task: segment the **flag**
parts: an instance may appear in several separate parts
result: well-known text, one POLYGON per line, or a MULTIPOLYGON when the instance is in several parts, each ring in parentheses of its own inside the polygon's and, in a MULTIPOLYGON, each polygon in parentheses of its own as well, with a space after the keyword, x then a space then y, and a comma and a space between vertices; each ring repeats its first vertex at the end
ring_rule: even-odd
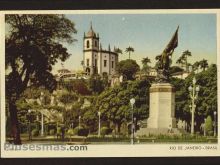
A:
POLYGON ((178 26, 170 41, 166 47, 164 51, 165 53, 169 53, 175 49, 178 45, 178 32, 179 26, 178 26))

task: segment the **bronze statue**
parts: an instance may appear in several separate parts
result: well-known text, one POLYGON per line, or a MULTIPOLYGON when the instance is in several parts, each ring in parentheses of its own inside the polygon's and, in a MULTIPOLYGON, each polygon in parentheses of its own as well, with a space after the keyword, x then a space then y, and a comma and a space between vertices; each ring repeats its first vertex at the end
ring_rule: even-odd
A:
POLYGON ((171 58, 175 48, 178 46, 178 33, 179 25, 176 31, 168 44, 164 50, 161 55, 156 56, 157 64, 156 62, 157 76, 156 81, 159 82, 168 82, 169 80, 169 71, 171 62, 171 58))

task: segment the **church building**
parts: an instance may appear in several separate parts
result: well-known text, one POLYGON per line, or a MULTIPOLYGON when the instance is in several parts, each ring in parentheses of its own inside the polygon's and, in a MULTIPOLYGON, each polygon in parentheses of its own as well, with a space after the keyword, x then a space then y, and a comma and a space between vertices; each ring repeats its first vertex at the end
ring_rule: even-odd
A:
POLYGON ((93 74, 97 74, 101 75, 101 76, 105 74, 109 76, 110 79, 116 72, 116 66, 118 62, 118 53, 116 53, 115 48, 112 51, 109 44, 109 46, 107 50, 103 49, 101 44, 99 40, 99 34, 94 32, 94 31, 91 24, 90 30, 85 34, 84 32, 84 36, 83 43, 84 41, 83 48, 83 69, 85 73, 89 76, 93 74))

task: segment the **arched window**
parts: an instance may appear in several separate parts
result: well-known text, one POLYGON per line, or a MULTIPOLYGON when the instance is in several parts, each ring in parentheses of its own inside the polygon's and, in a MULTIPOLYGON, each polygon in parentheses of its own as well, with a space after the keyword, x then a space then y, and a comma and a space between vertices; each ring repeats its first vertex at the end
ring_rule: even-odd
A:
POLYGON ((97 47, 97 41, 95 41, 95 47, 97 47))
POLYGON ((89 40, 88 39, 86 44, 87 46, 85 47, 89 48, 90 46, 89 40))

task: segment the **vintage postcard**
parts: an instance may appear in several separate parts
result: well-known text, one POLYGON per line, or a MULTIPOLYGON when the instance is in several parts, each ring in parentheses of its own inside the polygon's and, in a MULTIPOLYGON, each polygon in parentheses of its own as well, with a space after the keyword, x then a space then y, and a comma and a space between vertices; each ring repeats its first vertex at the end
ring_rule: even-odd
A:
POLYGON ((218 137, 219 128, 218 81, 220 25, 220 10, 204 10, 98 10, 50 11, 0 11, 0 22, 1 112, 1 157, 147 157, 166 156, 170 157, 181 156, 220 156, 219 135, 218 137))

